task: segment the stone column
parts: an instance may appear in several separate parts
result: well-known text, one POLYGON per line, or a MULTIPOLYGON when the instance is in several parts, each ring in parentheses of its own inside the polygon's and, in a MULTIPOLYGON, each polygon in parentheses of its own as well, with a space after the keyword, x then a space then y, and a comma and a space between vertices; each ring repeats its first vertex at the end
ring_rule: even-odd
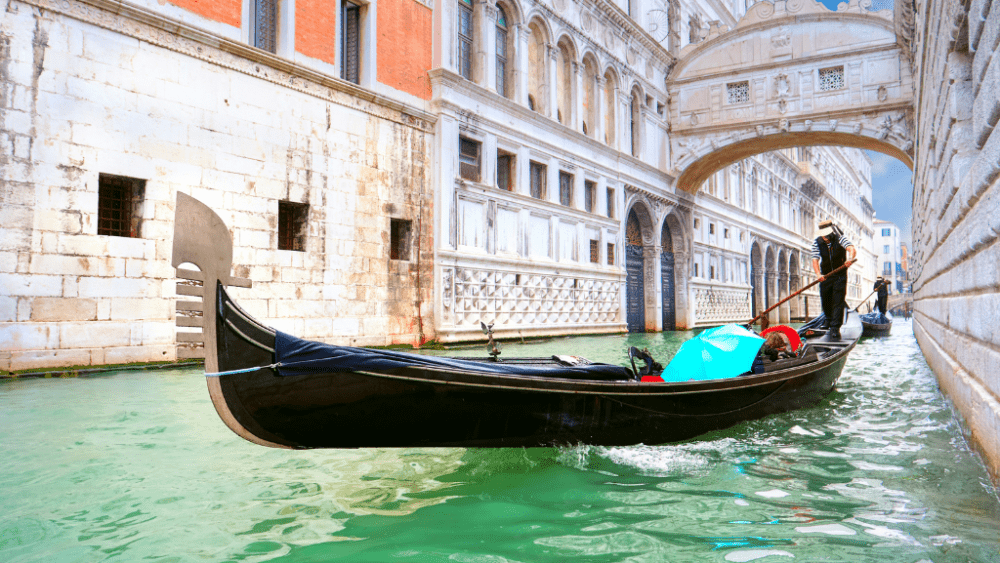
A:
POLYGON ((571 99, 571 118, 567 120, 567 124, 576 131, 582 131, 581 124, 583 120, 582 110, 583 102, 583 75, 581 65, 574 60, 571 64, 571 82, 572 86, 571 99))
POLYGON ((557 86, 558 82, 558 71, 557 67, 558 57, 558 47, 551 44, 546 44, 546 85, 544 95, 546 99, 546 115, 553 119, 557 119, 558 105, 558 90, 557 86))
MULTIPOLYGON (((789 294, 789 277, 787 273, 786 274, 779 276, 778 282, 779 286, 779 300, 786 298, 789 294)), ((790 306, 789 302, 787 302, 779 307, 779 322, 784 323, 790 322, 790 306)))
POLYGON ((479 14, 477 30, 476 61, 479 72, 474 74, 475 82, 496 92, 496 24, 499 13, 494 3, 488 0, 476 1, 476 8, 479 14))
POLYGON ((528 82, 529 62, 528 58, 530 35, 530 30, 528 26, 524 24, 519 24, 513 27, 514 38, 513 42, 515 45, 514 53, 509 54, 510 59, 514 65, 511 96, 516 103, 527 106, 528 100, 528 82))
POLYGON ((632 139, 630 127, 631 119, 631 102, 630 97, 620 91, 616 91, 618 103, 618 108, 616 108, 616 120, 618 135, 618 147, 619 151, 632 155, 632 139))
POLYGON ((644 245, 643 252, 645 270, 644 275, 645 285, 644 289, 645 303, 645 325, 647 331, 662 331, 662 310, 660 254, 658 245, 644 245))
POLYGON ((595 123, 591 124, 593 128, 593 137, 600 142, 604 142, 604 130, 605 112, 607 111, 604 91, 605 85, 605 79, 599 75, 595 77, 595 84, 590 86, 595 89, 596 96, 594 100, 595 104, 594 119, 595 123))
POLYGON ((693 301, 690 295, 689 282, 689 271, 690 251, 676 252, 674 253, 675 313, 675 319, 677 330, 685 330, 690 328, 694 325, 695 317, 694 310, 690 305, 693 301))

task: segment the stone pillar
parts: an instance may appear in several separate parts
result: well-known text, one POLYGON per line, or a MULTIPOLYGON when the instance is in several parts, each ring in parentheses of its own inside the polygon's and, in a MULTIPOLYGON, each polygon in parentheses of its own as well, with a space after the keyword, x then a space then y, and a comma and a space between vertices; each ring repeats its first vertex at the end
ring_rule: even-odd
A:
POLYGON ((643 249, 644 265, 645 270, 644 275, 645 285, 644 289, 645 303, 645 325, 647 331, 662 331, 662 316, 661 309, 662 305, 661 284, 660 254, 658 245, 644 245, 643 249))
POLYGON ((557 119, 558 105, 558 70, 557 66, 558 60, 558 47, 548 43, 546 46, 546 90, 543 94, 546 98, 546 115, 553 119, 557 119))
MULTIPOLYGON (((786 273, 779 276, 778 282, 779 286, 779 300, 786 298, 789 294, 789 277, 786 273)), ((790 322, 790 306, 789 302, 787 302, 779 307, 779 322, 784 323, 790 322)))
POLYGON ((689 284, 690 272, 689 262, 691 258, 690 252, 684 251, 674 253, 675 313, 676 330, 685 330, 691 328, 694 324, 695 319, 694 308, 689 304, 693 303, 693 298, 690 294, 689 284))
POLYGON ((595 84, 590 86, 595 89, 596 96, 594 100, 595 104, 594 119, 595 123, 591 124, 593 128, 593 137, 602 143, 604 139, 604 130, 605 112, 607 111, 604 91, 605 85, 605 79, 599 75, 595 77, 595 84))
POLYGON ((632 155, 632 137, 630 128, 631 118, 631 101, 629 96, 620 91, 616 91, 618 103, 618 108, 616 108, 616 120, 618 135, 618 150, 632 155))
POLYGON ((571 82, 572 86, 571 99, 571 115, 567 122, 568 125, 576 131, 582 131, 581 124, 583 120, 582 112, 583 98, 583 75, 581 65, 574 60, 571 64, 571 82))
POLYGON ((475 47, 477 56, 477 68, 480 69, 479 73, 473 75, 477 83, 491 90, 496 92, 496 24, 499 13, 496 7, 495 3, 485 0, 476 3, 476 8, 479 13, 477 32, 477 43, 475 47))

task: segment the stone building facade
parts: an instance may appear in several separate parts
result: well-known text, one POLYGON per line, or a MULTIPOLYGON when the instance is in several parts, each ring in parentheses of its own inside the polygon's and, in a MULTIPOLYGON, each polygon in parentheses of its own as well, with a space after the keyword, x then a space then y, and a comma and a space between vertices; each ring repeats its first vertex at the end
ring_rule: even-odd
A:
POLYGON ((0 369, 154 361, 201 355, 199 350, 175 346, 175 274, 170 262, 175 193, 186 192, 216 209, 231 230, 236 275, 253 280, 253 290, 234 290, 245 308, 280 329, 317 338, 380 345, 396 341, 415 342, 434 333, 432 281, 434 201, 431 182, 431 149, 436 119, 428 113, 431 11, 413 0, 388 0, 362 12, 358 28, 373 43, 375 26, 397 36, 423 20, 424 29, 408 59, 373 47, 362 55, 355 83, 342 79, 341 54, 316 41, 340 28, 320 17, 330 6, 302 1, 278 3, 270 24, 252 25, 246 4, 236 0, 209 2, 9 1, 0 3, 0 146, 0 369))
POLYGON ((997 126, 1000 107, 1000 5, 989 0, 911 0, 900 2, 896 17, 901 39, 915 68, 917 97, 918 135, 914 181, 913 251, 914 333, 941 386, 967 420, 973 443, 981 450, 995 479, 1000 475, 1000 334, 995 328, 1000 316, 1000 239, 1000 130, 997 126))

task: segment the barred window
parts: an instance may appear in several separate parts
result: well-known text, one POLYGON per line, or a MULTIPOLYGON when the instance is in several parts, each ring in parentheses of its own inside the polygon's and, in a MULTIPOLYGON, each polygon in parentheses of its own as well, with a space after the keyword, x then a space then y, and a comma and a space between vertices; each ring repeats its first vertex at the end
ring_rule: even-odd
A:
POLYGON ((140 234, 141 215, 140 211, 144 196, 145 180, 99 173, 99 189, 97 235, 138 238, 140 234))
POLYGON ((743 81, 741 82, 727 84, 727 99, 729 104, 735 104, 746 103, 750 101, 750 96, 749 81, 743 81))
POLYGON ((614 256, 615 247, 614 243, 607 243, 607 265, 615 265, 615 254, 614 256))
POLYGON ((588 212, 593 213, 596 199, 596 183, 593 181, 585 180, 585 210, 588 212))
POLYGON ((599 262, 599 240, 589 240, 590 248, 590 262, 595 264, 599 262))
POLYGON ((342 40, 341 51, 342 55, 341 78, 356 84, 360 84, 360 15, 361 7, 345 0, 342 10, 342 40))
POLYGON ((307 229, 308 204, 281 200, 279 204, 278 215, 278 250, 305 251, 305 241, 307 229))
POLYGON ((472 57, 473 35, 473 16, 471 0, 458 0, 458 71, 460 75, 467 79, 472 80, 472 57))
POLYGON ((845 84, 844 77, 844 66, 819 69, 819 91, 829 91, 844 88, 845 84))
POLYGON ((276 53, 276 44, 278 9, 278 0, 253 0, 251 7, 252 12, 251 19, 250 41, 253 46, 272 53, 276 53))
POLYGON ((560 185, 560 202, 563 206, 572 207, 573 193, 573 175, 560 171, 559 175, 560 185))
POLYGON ((546 166, 542 164, 534 162, 530 162, 530 184, 531 196, 537 199, 545 199, 546 195, 546 166))
POLYGON ((460 176, 464 179, 477 182, 480 181, 480 143, 475 141, 464 138, 460 138, 460 176))

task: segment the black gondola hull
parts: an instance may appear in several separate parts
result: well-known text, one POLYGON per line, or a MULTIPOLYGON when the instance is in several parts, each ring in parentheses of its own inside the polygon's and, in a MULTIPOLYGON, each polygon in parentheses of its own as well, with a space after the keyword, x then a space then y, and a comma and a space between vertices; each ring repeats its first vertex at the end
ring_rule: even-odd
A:
MULTIPOLYGON (((584 443, 599 445, 654 444, 681 441, 748 420, 813 405, 831 392, 860 333, 859 324, 851 340, 847 326, 844 341, 829 343, 816 363, 798 368, 722 380, 675 383, 642 383, 631 380, 598 381, 495 375, 470 372, 403 368, 390 373, 334 372, 282 376, 269 368, 218 377, 222 396, 235 421, 259 442, 295 448, 422 447, 453 446, 476 447, 534 447, 584 443)), ((219 368, 222 372, 273 364, 274 334, 239 310, 220 287, 217 324, 219 368)))

